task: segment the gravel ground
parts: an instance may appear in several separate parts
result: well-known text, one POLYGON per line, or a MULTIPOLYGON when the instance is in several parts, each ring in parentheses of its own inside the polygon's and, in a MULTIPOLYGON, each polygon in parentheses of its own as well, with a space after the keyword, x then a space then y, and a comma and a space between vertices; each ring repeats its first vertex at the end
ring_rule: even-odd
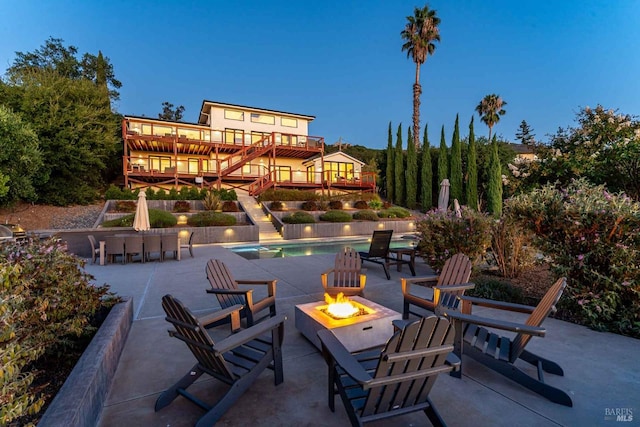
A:
POLYGON ((104 202, 91 205, 82 205, 63 207, 44 205, 21 204, 7 208, 0 209, 0 223, 15 223, 19 224, 28 231, 59 229, 91 228, 94 224, 103 208, 104 202))

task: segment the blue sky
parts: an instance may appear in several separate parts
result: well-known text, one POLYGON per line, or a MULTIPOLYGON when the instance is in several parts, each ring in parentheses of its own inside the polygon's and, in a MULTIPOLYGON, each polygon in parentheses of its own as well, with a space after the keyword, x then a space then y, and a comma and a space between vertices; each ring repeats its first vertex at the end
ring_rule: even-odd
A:
MULTIPOLYGON (((122 84, 117 110, 123 114, 157 116, 164 100, 186 107, 185 121, 196 122, 203 99, 317 116, 308 132, 333 144, 337 139, 374 148, 386 147, 388 123, 403 124, 403 140, 412 118, 412 88, 415 66, 401 50, 400 32, 414 7, 426 4, 403 0, 391 1, 144 1, 25 0, 0 2, 0 72, 13 62, 16 51, 29 52, 41 46, 50 35, 77 47, 81 53, 102 51, 110 59, 122 84)), ((481 1, 441 0, 428 2, 441 19, 441 41, 421 69, 422 96, 421 125, 428 123, 431 145, 438 146, 440 129, 443 124, 449 145, 456 114, 460 114, 461 132, 464 136, 475 107, 486 94, 495 93, 507 100, 506 113, 493 131, 512 141, 522 119, 527 120, 539 140, 545 140, 560 127, 571 126, 580 107, 600 105, 633 115, 640 114, 640 1, 631 0, 601 1, 584 0, 540 1, 485 0, 481 1)), ((475 135, 487 135, 488 130, 476 117, 475 135)))

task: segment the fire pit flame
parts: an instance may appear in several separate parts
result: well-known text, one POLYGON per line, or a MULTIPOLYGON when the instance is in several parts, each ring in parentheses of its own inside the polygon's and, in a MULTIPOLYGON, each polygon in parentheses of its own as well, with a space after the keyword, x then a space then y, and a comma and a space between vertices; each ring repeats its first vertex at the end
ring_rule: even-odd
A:
POLYGON ((329 294, 325 293, 324 295, 327 306, 326 310, 328 314, 335 318, 339 319, 343 319, 351 317, 358 314, 361 310, 351 302, 347 296, 346 298, 342 292, 335 297, 337 298, 332 298, 329 294))

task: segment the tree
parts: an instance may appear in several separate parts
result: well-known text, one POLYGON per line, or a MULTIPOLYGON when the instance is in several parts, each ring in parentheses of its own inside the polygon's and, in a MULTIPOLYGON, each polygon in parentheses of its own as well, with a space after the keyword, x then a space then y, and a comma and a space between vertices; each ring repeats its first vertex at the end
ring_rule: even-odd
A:
POLYGON ((447 148, 445 140, 444 124, 441 129, 441 134, 439 150, 438 157, 438 185, 441 184, 444 179, 448 179, 448 157, 447 148))
POLYGON ((412 140, 411 128, 408 128, 407 151, 406 181, 406 206, 411 209, 414 209, 416 205, 417 189, 417 158, 416 147, 412 140))
POLYGON ((408 16, 405 28, 401 33, 401 37, 404 41, 402 47, 402 51, 407 51, 407 57, 412 59, 416 65, 415 76, 415 82, 413 86, 413 130, 414 144, 418 149, 420 126, 419 121, 420 99, 422 91, 420 83, 420 67, 426 60, 429 55, 433 55, 436 47, 434 42, 440 42, 439 28, 440 20, 436 15, 436 10, 430 10, 427 5, 422 8, 415 7, 413 16, 408 16))
POLYGON ((421 165, 421 195, 420 199, 423 211, 427 211, 431 209, 433 205, 432 196, 433 182, 433 177, 432 164, 430 152, 430 144, 428 138, 428 128, 425 124, 422 148, 421 165))
POLYGON ((484 97, 476 107, 476 109, 481 119, 489 128, 489 136, 488 140, 491 141, 492 131, 492 127, 499 122, 501 116, 507 113, 506 112, 503 107, 508 104, 500 98, 500 96, 495 94, 491 94, 484 97))
POLYGON ((158 114, 158 118, 165 120, 174 121, 181 121, 185 107, 181 105, 174 108, 174 104, 167 101, 162 103, 163 110, 161 111, 163 112, 158 114))
POLYGON ((398 205, 403 205, 405 192, 404 187, 404 163, 402 143, 402 125, 399 124, 397 132, 397 138, 394 156, 394 164, 395 169, 394 173, 395 177, 394 202, 398 205))
POLYGON ((502 212, 502 170, 498 152, 498 144, 495 135, 494 135, 491 146, 491 154, 489 168, 489 179, 487 193, 487 205, 488 211, 496 217, 500 217, 502 212))
POLYGON ((515 134, 516 139, 520 141, 521 144, 528 146, 533 146, 535 143, 535 134, 532 133, 533 131, 526 121, 527 120, 523 120, 519 126, 519 131, 515 134))
POLYGON ((462 158, 461 145, 459 135, 459 118, 457 113, 456 117, 451 148, 450 171, 450 191, 451 199, 456 199, 463 204, 463 183, 462 158))
POLYGON ((395 166, 394 159, 394 154, 392 132, 392 125, 389 121, 388 134, 388 141, 386 153, 386 170, 385 174, 386 178, 386 183, 387 199, 391 204, 394 199, 394 188, 395 184, 394 173, 395 166))
POLYGON ((33 180, 42 164, 42 158, 38 148, 38 140, 37 136, 30 126, 22 120, 20 116, 0 104, 0 205, 7 205, 19 200, 36 201, 36 195, 33 180))
POLYGON ((468 147, 467 156, 467 172, 466 195, 466 203, 471 209, 478 210, 478 181, 477 158, 477 151, 474 132, 474 116, 472 115, 469 127, 468 147))

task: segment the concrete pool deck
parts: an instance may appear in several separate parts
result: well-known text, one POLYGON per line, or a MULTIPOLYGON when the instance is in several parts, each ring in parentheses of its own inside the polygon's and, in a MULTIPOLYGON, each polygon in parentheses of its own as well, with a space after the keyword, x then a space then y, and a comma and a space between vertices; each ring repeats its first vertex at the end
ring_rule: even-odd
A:
MULTIPOLYGON (((168 326, 160 302, 163 295, 171 293, 198 315, 220 308, 215 297, 204 292, 209 286, 204 272, 206 263, 211 257, 223 260, 238 279, 277 279, 277 311, 287 315, 283 353, 285 382, 275 388, 271 371, 263 372, 256 382, 223 417, 218 426, 341 426, 350 424, 340 399, 336 399, 336 412, 332 414, 327 405, 327 368, 318 350, 294 328, 294 306, 322 299, 320 273, 333 264, 333 254, 286 258, 248 260, 218 245, 203 245, 194 247, 195 257, 183 256, 181 261, 172 261, 100 266, 88 264, 86 270, 95 276, 95 283, 109 283, 114 292, 134 298, 134 321, 98 426, 191 426, 204 412, 181 397, 160 412, 154 412, 154 403, 159 394, 185 374, 196 361, 183 343, 167 335, 168 326)), ((611 426, 619 424, 610 414, 614 409, 630 409, 637 416, 624 425, 640 425, 640 373, 637 360, 640 353, 640 340, 607 333, 596 332, 584 327, 550 318, 545 322, 547 337, 532 339, 530 349, 559 363, 565 370, 564 378, 546 374, 547 382, 568 392, 574 403, 574 408, 557 405, 537 395, 466 357, 463 358, 463 378, 457 379, 444 374, 439 377, 431 396, 441 415, 450 426, 585 426, 611 426)), ((387 280, 381 266, 367 263, 366 298, 397 311, 403 309, 399 278, 410 275, 406 265, 401 273, 391 268, 391 280, 387 280)), ((207 402, 214 402, 227 388, 218 381, 206 377, 190 389, 207 402)), ((369 425, 429 425, 424 413, 415 413, 369 425)), ((424 262, 417 261, 417 275, 425 275, 432 272, 424 262)), ((505 319, 523 321, 522 315, 508 315, 505 319)), ((477 310, 485 315, 492 310, 477 310)))

